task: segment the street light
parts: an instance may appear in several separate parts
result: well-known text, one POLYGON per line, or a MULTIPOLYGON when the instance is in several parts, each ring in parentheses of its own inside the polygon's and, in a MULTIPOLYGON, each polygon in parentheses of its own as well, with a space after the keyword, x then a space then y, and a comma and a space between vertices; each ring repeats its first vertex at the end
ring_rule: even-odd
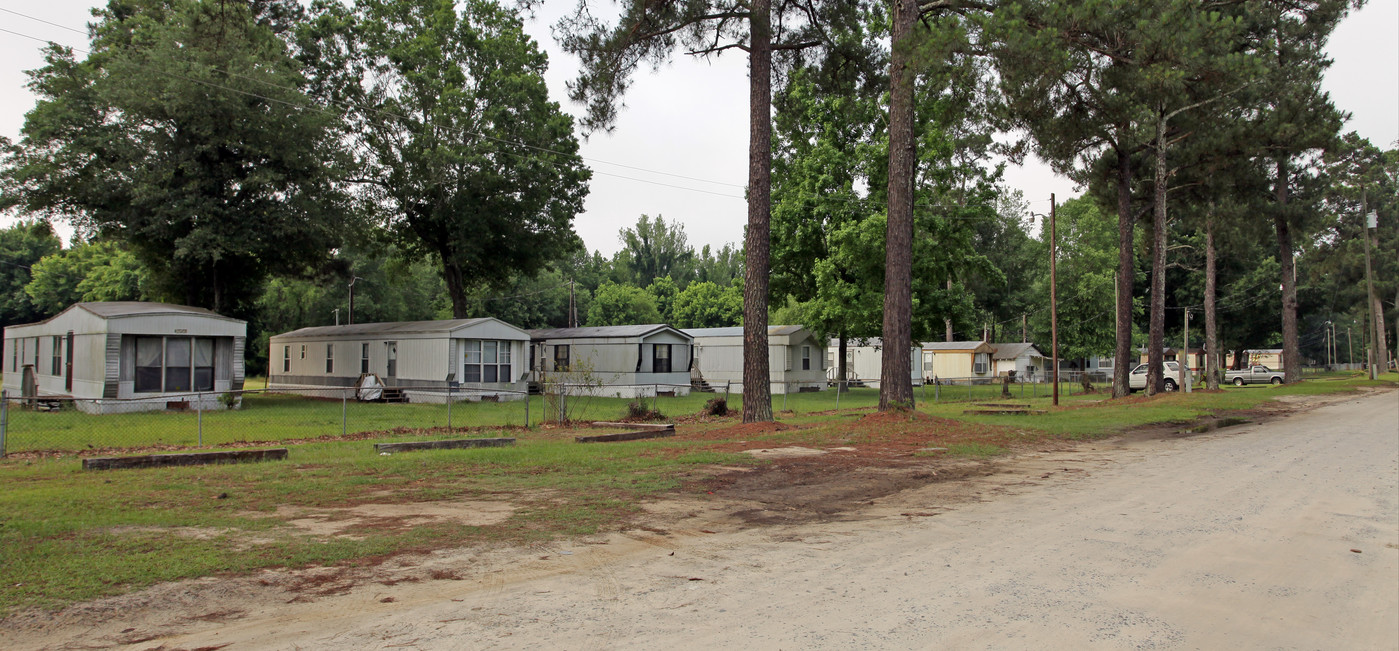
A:
MULTIPOLYGON (((1057 339, 1057 297, 1056 266, 1056 239, 1055 216, 1056 208, 1055 195, 1051 193, 1051 208, 1048 216, 1049 236, 1050 292, 1051 334, 1051 348, 1050 367, 1052 387, 1052 405, 1057 406, 1059 402, 1057 339)), ((1032 212, 1031 216, 1045 217, 1045 215, 1038 215, 1032 212)))

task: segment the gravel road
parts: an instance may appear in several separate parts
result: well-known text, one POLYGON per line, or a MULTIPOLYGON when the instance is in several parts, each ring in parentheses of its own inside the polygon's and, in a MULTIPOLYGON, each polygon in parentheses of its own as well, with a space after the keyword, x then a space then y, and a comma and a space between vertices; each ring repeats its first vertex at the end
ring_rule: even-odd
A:
POLYGON ((370 586, 312 602, 248 607, 236 620, 195 622, 130 648, 321 649, 749 648, 754 649, 948 648, 968 649, 1399 649, 1399 393, 1385 390, 1263 425, 1244 426, 1184 439, 1104 442, 1020 457, 1002 474, 973 481, 956 494, 948 482, 898 494, 838 521, 791 526, 613 536, 603 544, 561 543, 525 565, 477 555, 459 561, 478 565, 472 580, 370 586))

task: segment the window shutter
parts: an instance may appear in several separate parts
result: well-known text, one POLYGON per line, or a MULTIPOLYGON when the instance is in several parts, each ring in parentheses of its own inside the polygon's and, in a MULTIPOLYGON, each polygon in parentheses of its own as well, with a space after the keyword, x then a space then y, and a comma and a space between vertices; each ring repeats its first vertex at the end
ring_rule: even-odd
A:
POLYGON ((794 352, 792 346, 786 346, 786 363, 785 370, 790 371, 793 369, 793 360, 794 352))

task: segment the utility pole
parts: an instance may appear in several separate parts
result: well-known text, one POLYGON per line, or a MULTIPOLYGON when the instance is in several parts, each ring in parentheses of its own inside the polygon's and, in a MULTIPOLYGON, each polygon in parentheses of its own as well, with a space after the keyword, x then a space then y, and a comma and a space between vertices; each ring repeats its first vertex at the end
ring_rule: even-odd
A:
MULTIPOLYGON (((1372 211, 1366 214, 1362 232, 1365 256, 1367 289, 1367 311, 1370 321, 1371 344, 1367 355, 1368 377, 1372 380, 1377 379, 1376 364, 1376 357, 1381 347, 1379 343, 1378 335, 1379 329, 1374 325, 1382 320, 1376 318, 1374 307, 1375 300, 1370 253, 1370 235, 1369 230, 1377 221, 1377 214, 1372 211)), ((1365 213, 1365 195, 1362 187, 1362 213, 1365 213)))
POLYGON ((351 280, 348 285, 349 293, 349 300, 347 316, 347 325, 353 325, 354 321, 354 289, 355 282, 361 278, 353 275, 351 280))
POLYGON ((1187 393, 1191 392, 1189 361, 1189 316, 1190 312, 1188 306, 1184 310, 1184 327, 1182 353, 1178 358, 1180 366, 1180 385, 1183 391, 1187 393))
POLYGON ((575 292, 575 281, 571 278, 569 282, 570 286, 569 306, 568 319, 568 325, 570 328, 577 327, 575 292))
POLYGON ((1353 364, 1353 342, 1351 334, 1351 327, 1348 326, 1347 331, 1348 349, 1347 364, 1353 364))
POLYGON ((340 318, 339 320, 340 312, 340 308, 334 308, 335 325, 337 326, 340 325, 340 318))
POLYGON ((1027 334, 1027 315, 1022 313, 1022 343, 1028 343, 1027 334))
POLYGON ((1056 407, 1059 403, 1057 328, 1056 235, 1055 220, 1056 208, 1055 195, 1051 192, 1050 225, 1050 254, 1051 342, 1051 369, 1053 385, 1052 404, 1056 407))

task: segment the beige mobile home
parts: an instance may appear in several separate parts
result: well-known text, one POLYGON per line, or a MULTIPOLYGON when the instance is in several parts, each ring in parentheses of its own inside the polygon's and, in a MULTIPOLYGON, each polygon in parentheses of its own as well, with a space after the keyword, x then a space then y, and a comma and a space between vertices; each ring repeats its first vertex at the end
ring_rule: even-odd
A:
POLYGON ((623 397, 653 396, 658 392, 686 396, 690 391, 690 366, 692 358, 692 337, 666 324, 635 325, 544 329, 531 330, 532 346, 531 359, 534 381, 568 387, 568 393, 623 397))
POLYGON ((242 389, 244 376, 243 354, 247 323, 201 308, 150 302, 88 302, 74 304, 45 322, 8 326, 4 331, 4 387, 10 395, 33 397, 72 397, 77 408, 88 413, 115 413, 165 409, 174 402, 189 408, 220 409, 219 393, 242 389))
MULTIPOLYGON (((825 390, 827 386, 825 363, 827 357, 825 343, 801 326, 776 325, 768 327, 768 343, 771 390, 773 394, 792 392, 825 390)), ((695 339, 695 380, 706 382, 717 390, 726 385, 733 392, 741 392, 743 377, 743 327, 728 327, 684 330, 695 339)))
POLYGON ((327 390, 361 386, 361 380, 374 376, 374 383, 397 389, 411 402, 443 402, 448 399, 477 400, 484 399, 505 400, 522 399, 526 392, 528 334, 522 329, 493 318, 374 323, 304 328, 270 337, 268 389, 312 395, 331 395, 327 390))
POLYGON ((989 379, 993 377, 991 359, 994 348, 984 341, 962 341, 958 342, 926 342, 922 344, 923 370, 926 379, 930 381, 969 380, 989 379))
MULTIPOLYGON (((859 386, 879 387, 881 383, 883 347, 882 339, 877 337, 864 340, 847 340, 846 353, 846 381, 859 386)), ((911 346, 910 351, 910 366, 911 380, 915 386, 922 384, 924 379, 920 346, 911 346)), ((836 357, 839 353, 839 339, 830 339, 826 355, 826 371, 828 379, 832 382, 836 381, 838 372, 836 357)))

